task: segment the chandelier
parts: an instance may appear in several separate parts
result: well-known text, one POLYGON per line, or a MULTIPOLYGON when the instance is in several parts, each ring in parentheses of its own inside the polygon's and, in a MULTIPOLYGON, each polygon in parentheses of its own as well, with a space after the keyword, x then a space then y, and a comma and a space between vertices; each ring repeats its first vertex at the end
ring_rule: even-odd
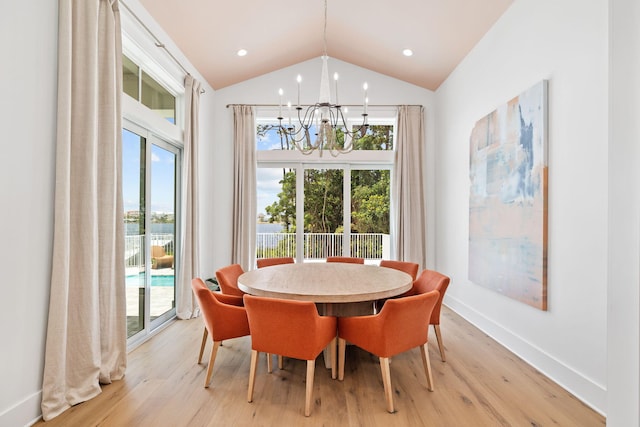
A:
POLYGON ((368 127, 367 111, 368 105, 367 90, 369 86, 365 82, 363 86, 364 95, 363 104, 362 123, 350 129, 345 119, 343 109, 338 100, 338 73, 334 73, 335 93, 335 103, 331 103, 331 93, 328 68, 328 58, 326 44, 327 0, 324 0, 324 7, 323 50, 319 101, 304 110, 300 103, 300 89, 302 78, 299 74, 297 78, 297 120, 292 125, 291 110, 291 102, 286 103, 289 110, 288 124, 283 124, 284 119, 282 113, 283 101, 283 90, 279 89, 280 102, 279 100, 278 132, 288 147, 293 146, 303 154, 308 155, 318 150, 320 157, 325 149, 334 157, 341 153, 347 153, 353 150, 353 140, 363 135, 368 127))

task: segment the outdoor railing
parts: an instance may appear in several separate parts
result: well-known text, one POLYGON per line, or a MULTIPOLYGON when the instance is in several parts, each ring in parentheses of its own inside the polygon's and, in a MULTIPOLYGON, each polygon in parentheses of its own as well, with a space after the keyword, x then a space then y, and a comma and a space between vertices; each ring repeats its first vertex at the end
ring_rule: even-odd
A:
MULTIPOLYGON (((359 233, 350 235, 350 256, 373 260, 388 259, 390 254, 390 240, 388 234, 376 233, 359 233)), ((335 233, 304 233, 304 258, 311 260, 322 259, 332 256, 340 256, 344 254, 343 247, 344 235, 335 233)), ((292 233, 257 233, 256 244, 257 248, 256 252, 257 258, 286 257, 296 257, 296 235, 292 233)))
MULTIPOLYGON (((390 239, 388 234, 376 233, 355 233, 350 235, 350 256, 359 257, 371 260, 390 259, 390 239)), ((304 258, 310 260, 324 259, 330 256, 340 256, 344 254, 343 248, 344 234, 328 233, 304 233, 304 258)), ((296 235, 292 233, 257 233, 256 244, 257 248, 256 252, 257 258, 288 257, 296 257, 296 235)), ((125 240, 125 267, 138 267, 144 265, 144 235, 126 235, 125 240)), ((152 234, 150 246, 162 246, 167 254, 175 254, 174 234, 152 234)))
MULTIPOLYGON (((144 265, 144 239, 145 235, 125 235, 125 267, 138 267, 144 265)), ((163 247, 166 253, 171 255, 175 254, 175 243, 174 235, 170 233, 154 234, 151 234, 150 246, 159 246, 163 247)))

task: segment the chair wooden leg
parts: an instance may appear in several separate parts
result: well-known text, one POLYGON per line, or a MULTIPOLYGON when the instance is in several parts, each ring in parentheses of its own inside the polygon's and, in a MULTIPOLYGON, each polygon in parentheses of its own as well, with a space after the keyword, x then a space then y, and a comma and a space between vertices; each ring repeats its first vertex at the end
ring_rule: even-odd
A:
POLYGON ((423 363, 424 368, 427 381, 428 391, 434 391, 433 385, 432 372, 430 363, 430 359, 428 351, 428 343, 424 343, 426 344, 420 346, 423 363))
POLYGON ((204 388, 208 388, 212 374, 215 361, 218 349, 220 345, 220 341, 214 341, 207 370, 204 388))
POLYGON ((385 397, 387 405, 387 410, 390 414, 394 412, 393 396, 393 391, 392 391, 390 375, 389 358, 384 357, 380 357, 380 364, 383 382, 385 397))
POLYGON ((256 376, 256 372, 259 354, 256 350, 252 350, 251 354, 250 369, 250 373, 248 389, 248 394, 247 396, 248 402, 252 402, 256 376))
POLYGON ((201 346, 199 354, 198 363, 199 365, 202 361, 202 359, 207 340, 208 336, 208 331, 205 326, 204 328, 203 335, 202 339, 201 346))
POLYGON ((440 325, 433 325, 441 357, 442 362, 446 362, 444 346, 443 343, 440 329, 440 325))
POLYGON ((272 373, 273 368, 272 367, 272 358, 270 353, 266 353, 267 363, 267 371, 268 373, 272 373))
POLYGON ((337 337, 334 337, 330 344, 330 351, 331 367, 332 379, 336 380, 337 376, 337 359, 336 355, 337 351, 337 337))
POLYGON ((305 410, 305 415, 306 417, 310 416, 311 408, 313 387, 315 366, 315 360, 307 360, 306 385, 305 410))
POLYGON ((278 369, 281 370, 283 369, 283 357, 282 355, 278 355, 278 369))
POLYGON ((342 339, 343 338, 338 338, 338 380, 343 381, 344 377, 345 360, 346 340, 342 339))

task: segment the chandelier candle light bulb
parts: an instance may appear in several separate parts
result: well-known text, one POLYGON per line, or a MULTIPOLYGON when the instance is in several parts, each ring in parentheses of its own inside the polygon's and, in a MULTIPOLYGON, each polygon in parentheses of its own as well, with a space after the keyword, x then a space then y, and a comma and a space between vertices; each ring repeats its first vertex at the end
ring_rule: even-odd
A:
POLYGON ((364 113, 366 116, 367 112, 368 96, 367 98, 368 83, 367 85, 366 81, 363 85, 364 95, 364 99, 363 103, 364 109, 364 113))

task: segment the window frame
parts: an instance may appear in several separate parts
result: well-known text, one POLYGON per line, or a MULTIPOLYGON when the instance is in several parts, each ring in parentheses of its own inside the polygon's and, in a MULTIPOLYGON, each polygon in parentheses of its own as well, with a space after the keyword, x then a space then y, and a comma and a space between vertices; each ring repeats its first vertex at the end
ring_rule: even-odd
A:
MULTIPOLYGON (((355 150, 334 157, 326 151, 322 155, 317 151, 307 155, 303 154, 297 150, 256 150, 256 162, 257 168, 280 168, 295 169, 296 177, 296 230, 304 230, 304 170, 309 169, 343 169, 343 224, 344 230, 343 239, 349 240, 351 236, 350 220, 351 216, 351 170, 389 170, 391 178, 390 185, 390 200, 394 200, 392 195, 394 174, 395 146, 393 150, 355 150)), ((395 110, 383 109, 375 109, 370 107, 368 121, 370 125, 391 125, 395 136, 397 127, 395 110)), ((277 124, 276 114, 277 110, 272 107, 258 107, 256 113, 256 129, 259 124, 277 124)), ((296 262, 304 262, 304 232, 296 232, 296 262)), ((348 125, 361 123, 356 119, 348 119, 348 125)), ((343 245, 347 252, 343 255, 347 256, 351 246, 343 245)), ((390 216, 394 208, 390 205, 390 216)), ((393 233, 393 226, 388 232, 393 233)))
MULTIPOLYGON (((153 200, 152 183, 152 146, 157 146, 172 153, 176 156, 175 171, 175 194, 174 245, 175 249, 174 298, 176 298, 177 290, 177 280, 181 266, 177 255, 180 251, 180 229, 179 225, 181 220, 180 206, 181 188, 181 175, 183 150, 165 139, 160 137, 152 131, 128 119, 123 119, 122 129, 133 133, 145 139, 145 184, 144 188, 145 212, 145 230, 151 230, 152 219, 151 204, 153 200)), ((144 307, 145 319, 143 328, 127 339, 128 350, 135 348, 153 335, 171 320, 176 317, 176 307, 154 319, 150 319, 151 301, 150 293, 151 267, 150 257, 151 251, 151 239, 145 236, 144 242, 145 248, 144 252, 146 257, 145 263, 145 276, 149 281, 146 285, 144 307)))
MULTIPOLYGON (((321 155, 317 150, 310 154, 306 155, 296 150, 256 150, 256 159, 258 163, 281 162, 326 163, 341 163, 358 164, 363 163, 380 165, 385 164, 393 165, 395 156, 395 143, 393 150, 356 150, 333 157, 326 149, 321 155)), ((392 126, 396 135, 396 111, 385 107, 381 108, 369 107, 368 112, 368 124, 373 125, 388 125, 392 126)), ((278 107, 256 107, 256 125, 271 124, 277 124, 278 107)), ((357 108, 353 108, 351 115, 347 119, 347 125, 351 126, 360 124, 362 120, 358 118, 357 108)))
MULTIPOLYGON (((126 56, 138 66, 140 75, 143 71, 175 97, 175 125, 154 111, 122 91, 122 116, 123 128, 142 135, 138 132, 144 132, 150 147, 153 143, 163 148, 170 147, 171 151, 176 150, 176 162, 175 253, 180 254, 180 232, 182 220, 181 203, 182 197, 181 172, 183 164, 184 148, 183 132, 184 128, 185 96, 184 80, 186 76, 185 71, 161 49, 156 44, 148 29, 144 28, 138 20, 130 14, 127 8, 122 8, 121 15, 122 54, 126 56)), ((162 323, 155 321, 145 327, 142 333, 138 333, 127 339, 128 352, 138 346, 161 330, 176 316, 174 307, 173 313, 164 317, 162 323)), ((176 255, 175 261, 176 293, 182 261, 176 255)), ((148 315, 149 307, 145 307, 148 315)))

